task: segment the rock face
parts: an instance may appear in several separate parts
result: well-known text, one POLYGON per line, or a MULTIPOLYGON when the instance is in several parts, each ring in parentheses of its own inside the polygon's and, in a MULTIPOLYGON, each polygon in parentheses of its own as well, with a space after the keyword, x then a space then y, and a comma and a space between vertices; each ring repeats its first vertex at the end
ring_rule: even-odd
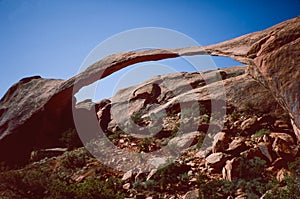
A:
MULTIPOLYGON (((209 91, 213 89, 216 84, 206 84, 199 73, 177 73, 175 74, 167 75, 155 77, 137 86, 133 86, 119 91, 115 96, 110 99, 111 119, 110 121, 106 120, 109 124, 103 124, 104 126, 108 126, 111 131, 119 125, 119 128, 124 129, 122 124, 126 124, 129 119, 134 115, 138 115, 140 117, 139 121, 134 121, 143 127, 138 129, 141 130, 147 125, 147 121, 143 121, 143 118, 147 118, 151 113, 172 114, 179 114, 182 109, 188 110, 196 103, 204 107, 198 107, 203 111, 211 112, 211 97, 209 91), (145 90, 142 92, 140 88, 150 88, 150 85, 156 85, 157 89, 159 92, 155 98, 148 97, 147 102, 145 98, 131 97, 139 91, 139 96, 146 96, 150 91, 145 90), (179 82, 178 84, 174 82, 179 82)), ((240 74, 241 75, 223 80, 224 88, 226 95, 227 106, 243 110, 246 103, 251 105, 254 112, 267 113, 272 112, 278 116, 284 112, 275 100, 270 92, 249 76, 243 73, 246 67, 231 67, 222 69, 229 75, 240 74)), ((168 131, 171 124, 169 121, 166 126, 162 125, 162 129, 168 131)), ((192 126, 187 127, 189 132, 195 131, 197 127, 192 126)), ((201 125, 198 130, 208 131, 205 125, 201 125)), ((108 109, 99 109, 98 116, 104 114, 101 112, 108 109)), ((161 126, 161 121, 157 120, 157 121, 154 125, 161 126)), ((184 119, 188 119, 189 114, 186 114, 184 119)), ((217 93, 215 98, 219 98, 218 93, 217 93)), ((105 100, 98 103, 101 104, 106 100, 105 100)), ((204 119, 205 115, 201 118, 204 119)), ((213 71, 217 73, 219 71, 213 71)), ((136 117, 134 119, 138 120, 136 117)))
POLYGON ((265 81, 262 82, 269 87, 275 97, 289 112, 295 125, 295 132, 299 140, 300 137, 299 131, 300 123, 300 81, 300 73, 299 69, 300 65, 300 24, 300 19, 299 17, 274 27, 272 33, 263 38, 262 39, 259 46, 253 52, 255 66, 262 76, 265 81))
POLYGON ((248 73, 255 79, 271 90, 272 94, 276 99, 289 113, 294 124, 294 130, 299 142, 300 138, 299 126, 300 128, 300 110, 299 105, 300 93, 299 84, 300 70, 299 72, 300 58, 299 56, 300 50, 299 44, 300 40, 300 16, 274 26, 264 31, 254 33, 237 38, 227 42, 212 46, 212 54, 214 54, 213 49, 219 48, 220 51, 234 58, 243 60, 249 64, 248 73), (229 51, 229 47, 233 49, 229 51), (247 39, 248 44, 245 43, 247 39))
MULTIPOLYGON (((0 102, 0 160, 19 161, 25 157, 29 157, 30 152, 33 148, 54 147, 61 132, 73 126, 72 113, 74 106, 73 94, 81 88, 132 64, 145 61, 153 61, 176 57, 208 54, 216 56, 228 56, 248 65, 247 75, 237 77, 224 80, 228 102, 236 106, 243 100, 260 96, 268 96, 265 101, 256 102, 253 98, 254 107, 265 107, 271 110, 274 104, 271 95, 288 112, 292 120, 296 137, 300 140, 300 111, 299 107, 300 91, 299 87, 300 73, 299 69, 300 16, 274 26, 266 30, 249 34, 218 44, 202 47, 192 47, 172 49, 163 49, 145 50, 115 54, 107 57, 97 62, 79 74, 67 80, 49 80, 38 77, 25 78, 10 88, 0 102), (265 106, 256 106, 259 102, 265 106), (261 83, 266 89, 259 85, 257 81, 261 83), (253 91, 250 96, 248 91, 253 91), (244 92, 244 96, 239 93, 244 92)), ((159 99, 163 91, 158 88, 156 84, 150 84, 135 91, 130 99, 138 104, 156 103, 156 100, 164 101, 168 96, 164 99, 159 99)), ((202 101, 210 99, 206 88, 201 87, 194 91, 202 96, 202 101)), ((186 99, 192 99, 194 95, 186 93, 186 99)), ((221 71, 221 79, 227 78, 225 74, 221 71)), ((165 103, 167 107, 172 105, 173 101, 165 103)), ((177 88, 185 88, 178 84, 177 88)), ((132 113, 137 112, 133 108, 132 113)))
POLYGON ((55 92, 55 89, 63 80, 46 79, 36 76, 34 77, 26 78, 21 80, 10 88, 0 102, 0 160, 23 162, 23 160, 27 160, 31 151, 38 148, 43 147, 43 148, 56 147, 58 142, 59 134, 64 131, 73 126, 71 111, 72 98, 67 98, 57 103, 47 103, 55 92))

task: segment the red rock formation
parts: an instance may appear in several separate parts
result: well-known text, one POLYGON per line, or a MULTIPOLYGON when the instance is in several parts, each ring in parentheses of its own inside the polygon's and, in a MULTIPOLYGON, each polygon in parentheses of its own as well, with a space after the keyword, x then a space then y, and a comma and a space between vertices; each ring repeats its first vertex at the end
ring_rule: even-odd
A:
POLYGON ((52 145, 57 138, 58 132, 63 130, 68 126, 72 125, 72 95, 84 86, 92 83, 132 64, 145 61, 152 61, 176 57, 184 55, 198 55, 207 54, 219 56, 228 56, 241 62, 249 65, 248 70, 249 74, 268 88, 274 97, 291 116, 294 126, 296 136, 300 141, 300 135, 299 131, 300 123, 300 111, 299 107, 300 91, 300 73, 299 69, 300 58, 299 54, 300 16, 274 26, 266 30, 242 36, 222 43, 204 47, 193 47, 173 49, 159 49, 120 53, 109 56, 97 62, 79 74, 65 81, 59 80, 47 80, 35 77, 28 79, 24 79, 12 87, 0 101, 0 160, 4 160, 8 159, 17 160, 27 154, 28 157, 31 148, 47 145, 52 145))

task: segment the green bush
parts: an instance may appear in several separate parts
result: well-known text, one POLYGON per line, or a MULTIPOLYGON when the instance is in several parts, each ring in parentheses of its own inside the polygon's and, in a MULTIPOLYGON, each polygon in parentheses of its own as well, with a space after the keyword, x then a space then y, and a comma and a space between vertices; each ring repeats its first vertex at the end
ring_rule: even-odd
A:
POLYGON ((269 190, 266 194, 264 199, 299 199, 300 197, 300 191, 299 178, 298 180, 294 177, 296 176, 286 176, 284 180, 285 181, 281 183, 275 180, 274 181, 272 184, 272 186, 267 190, 269 190))
POLYGON ((62 144, 70 150, 74 149, 75 148, 82 147, 83 145, 80 139, 76 130, 77 129, 73 129, 71 128, 67 130, 68 131, 63 132, 61 138, 59 140, 62 144))
POLYGON ((15 195, 10 198, 16 198, 17 196, 20 198, 30 198, 37 199, 46 198, 50 199, 54 198, 65 199, 73 198, 71 199, 96 198, 106 199, 115 198, 124 198, 125 194, 121 193, 122 189, 122 183, 120 179, 113 177, 99 179, 96 177, 92 178, 88 178, 83 181, 79 183, 74 182, 62 174, 65 170, 60 169, 54 173, 49 167, 49 165, 34 165, 29 168, 25 168, 25 170, 11 170, 6 172, 0 173, 0 192, 9 190, 15 194, 15 195))
POLYGON ((242 189, 248 196, 248 198, 257 198, 257 196, 261 196, 271 187, 268 183, 267 179, 264 179, 262 171, 264 170, 266 162, 260 158, 256 157, 252 159, 247 159, 242 156, 239 166, 237 167, 238 173, 238 177, 234 178, 232 182, 226 180, 220 179, 211 179, 204 174, 199 174, 197 181, 199 189, 199 195, 201 199, 211 198, 212 199, 226 198, 229 196, 234 196, 237 189, 242 189))
POLYGON ((172 163, 159 169, 152 177, 152 179, 144 181, 141 179, 137 179, 133 184, 133 188, 139 192, 141 192, 145 191, 153 193, 154 195, 158 193, 164 192, 168 192, 173 193, 174 191, 178 191, 178 186, 182 190, 188 190, 189 187, 188 182, 189 177, 187 174, 188 169, 189 171, 189 167, 184 165, 180 165, 175 163, 172 163))
POLYGON ((199 198, 202 199, 219 199, 226 198, 234 193, 234 184, 226 180, 220 179, 213 179, 211 180, 207 175, 203 174, 200 173, 197 178, 197 181, 199 189, 199 198))
POLYGON ((90 159, 92 158, 91 154, 85 149, 77 149, 77 150, 67 153, 65 158, 63 159, 61 163, 63 167, 67 168, 65 169, 70 169, 81 168, 85 165, 86 165, 89 160, 90 159))
POLYGON ((6 162, 2 161, 0 163, 0 172, 4 172, 10 170, 11 168, 6 162))
POLYGON ((254 137, 262 137, 262 136, 271 134, 271 131, 265 129, 261 129, 261 130, 255 132, 254 137))
POLYGON ((189 166, 184 165, 180 165, 176 163, 172 163, 159 169, 152 178, 157 184, 156 189, 161 191, 169 188, 173 185, 177 183, 181 183, 182 188, 185 184, 184 182, 187 182, 188 179, 184 177, 189 170, 189 166))
POLYGON ((270 191, 266 194, 265 198, 268 199, 273 199, 277 198, 282 199, 299 199, 300 197, 300 157, 298 157, 295 161, 291 162, 288 166, 291 173, 288 175, 286 174, 283 181, 281 182, 274 180, 273 186, 269 189, 270 191))
POLYGON ((231 117, 232 121, 233 122, 237 121, 240 117, 241 116, 239 112, 235 110, 231 113, 231 117))
POLYGON ((51 174, 49 168, 40 166, 41 167, 32 167, 32 168, 25 171, 17 170, 11 170, 0 174, 0 184, 3 186, 0 186, 0 192, 3 190, 12 190, 15 194, 20 196, 22 198, 43 198, 45 194, 49 187, 48 186, 51 182, 51 174))
POLYGON ((125 195, 121 193, 122 187, 122 185, 121 180, 118 179, 113 177, 109 177, 107 181, 103 181, 99 179, 91 178, 89 178, 84 181, 80 183, 73 183, 71 184, 65 181, 60 180, 56 181, 51 185, 50 190, 50 196, 46 197, 48 198, 53 198, 70 199, 68 198, 77 199, 84 199, 82 198, 97 199, 99 198, 104 199, 109 199, 113 198, 118 199, 124 198, 125 195))
POLYGON ((202 131, 201 134, 196 145, 196 148, 199 149, 200 149, 206 136, 202 131))
POLYGON ((257 110, 256 111, 254 104, 250 101, 246 101, 248 102, 244 102, 246 103, 244 104, 242 109, 245 114, 250 115, 254 114, 257 110))
POLYGON ((137 124, 141 124, 143 122, 142 115, 143 117, 143 113, 139 112, 132 114, 131 117, 132 121, 137 124))
POLYGON ((248 159, 244 157, 241 157, 240 162, 238 167, 239 177, 240 178, 247 180, 251 180, 257 178, 263 177, 263 173, 266 163, 266 161, 258 157, 254 157, 253 159, 248 159))
POLYGON ((140 151, 149 152, 150 150, 150 146, 154 141, 154 139, 152 138, 144 138, 139 142, 138 147, 140 151))
POLYGON ((126 134, 121 130, 117 130, 119 131, 113 132, 109 135, 108 134, 108 138, 112 141, 115 139, 119 138, 121 136, 119 135, 126 134))
MULTIPOLYGON (((292 175, 286 177, 283 183, 266 176, 263 172, 265 167, 266 162, 258 157, 254 157, 256 158, 250 159, 242 158, 240 162, 240 166, 238 167, 239 173, 237 178, 234 178, 232 182, 226 180, 220 179, 212 179, 204 173, 199 173, 197 178, 197 182, 199 190, 199 199, 221 199, 226 198, 229 196, 236 197, 236 190, 241 189, 246 193, 248 198, 258 198, 265 194, 265 199, 300 199, 300 180, 299 176, 300 168, 300 158, 293 162, 289 164, 289 167, 292 172, 292 175)), ((174 177, 172 181, 176 181, 174 177)), ((172 175, 170 173, 171 179, 172 179, 172 175)), ((185 176, 183 174, 178 176, 185 176)))

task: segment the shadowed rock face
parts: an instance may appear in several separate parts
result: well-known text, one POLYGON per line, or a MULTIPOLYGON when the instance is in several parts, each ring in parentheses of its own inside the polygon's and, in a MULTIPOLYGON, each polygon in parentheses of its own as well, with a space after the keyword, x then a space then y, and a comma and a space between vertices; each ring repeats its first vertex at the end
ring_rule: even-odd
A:
POLYGON ((25 78, 21 80, 10 88, 0 102, 0 118, 0 159, 10 161, 10 160, 20 162, 28 159, 28 156, 31 150, 42 147, 48 147, 57 146, 60 133, 73 126, 71 104, 73 99, 68 96, 63 100, 56 100, 57 103, 49 103, 50 98, 55 92, 57 87, 63 80, 48 79, 44 79, 36 75, 35 77, 25 78))
POLYGON ((299 108, 300 90, 299 52, 300 16, 274 26, 266 30, 249 34, 227 41, 217 44, 204 47, 194 47, 171 49, 159 49, 128 52, 111 55, 97 62, 79 74, 67 80, 57 80, 43 79, 38 77, 28 78, 22 80, 10 88, 0 102, 0 160, 19 160, 20 157, 24 157, 33 148, 48 145, 53 145, 57 139, 59 133, 72 125, 72 98, 74 93, 84 86, 90 84, 132 64, 145 61, 153 61, 176 57, 184 55, 188 56, 197 55, 208 54, 216 56, 228 56, 248 65, 248 74, 268 88, 275 98, 290 115, 294 124, 295 134, 300 141, 300 135, 299 131, 300 123, 300 112, 299 108))

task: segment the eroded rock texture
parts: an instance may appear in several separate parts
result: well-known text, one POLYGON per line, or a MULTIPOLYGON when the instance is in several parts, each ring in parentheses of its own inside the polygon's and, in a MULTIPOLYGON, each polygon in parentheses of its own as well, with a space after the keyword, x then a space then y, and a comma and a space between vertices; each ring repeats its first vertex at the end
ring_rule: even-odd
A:
MULTIPOLYGON (((274 26, 266 30, 245 35, 222 43, 204 47, 193 47, 173 49, 159 49, 120 53, 109 56, 97 62, 79 74, 67 80, 49 80, 36 77, 24 79, 12 87, 0 101, 0 160, 6 160, 19 161, 27 157, 30 151, 35 148, 55 145, 59 133, 73 125, 72 116, 72 102, 73 94, 78 91, 82 87, 107 76, 129 65, 140 62, 158 60, 186 55, 187 56, 207 54, 218 56, 228 56, 248 65, 248 73, 256 80, 264 85, 272 95, 290 115, 294 124, 295 134, 300 141, 299 126, 300 128, 299 91, 300 93, 299 85, 300 77, 299 66, 300 16, 274 26)), ((147 92, 137 91, 133 97, 135 99, 147 100, 152 97, 154 101, 157 94, 154 87, 144 88, 147 92), (145 96, 140 94, 145 92, 145 96)), ((258 86, 257 82, 245 75, 246 76, 237 78, 236 82, 232 80, 225 81, 225 85, 234 85, 236 88, 241 83, 249 82, 254 85, 258 86)), ((264 91, 249 86, 247 90, 259 91, 252 93, 256 95, 264 91)), ((226 95, 238 95, 239 89, 235 92, 231 88, 226 95)), ((265 104, 269 104, 272 98, 266 98, 265 104)), ((239 99, 232 100, 238 103, 239 99)))

